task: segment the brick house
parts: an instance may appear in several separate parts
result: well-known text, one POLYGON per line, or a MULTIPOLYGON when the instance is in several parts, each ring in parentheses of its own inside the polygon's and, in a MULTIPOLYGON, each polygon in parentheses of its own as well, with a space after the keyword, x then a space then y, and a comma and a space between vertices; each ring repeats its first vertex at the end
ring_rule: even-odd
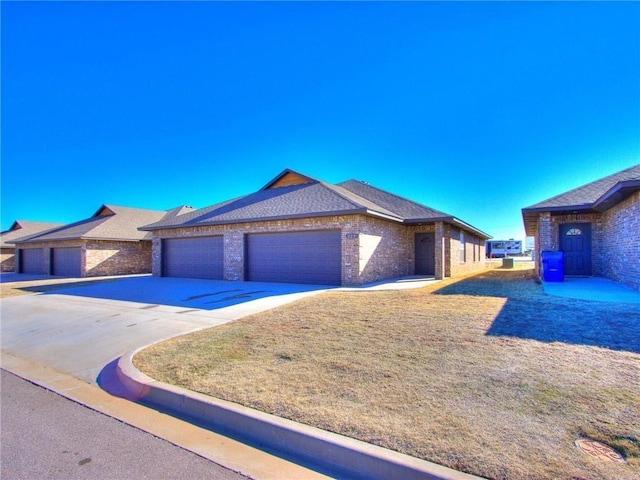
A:
POLYGON ((78 277, 86 277, 146 273, 151 272, 151 234, 139 231, 138 227, 178 213, 182 208, 175 209, 168 212, 107 205, 102 205, 95 214, 87 219, 60 227, 41 234, 15 240, 17 259, 15 267, 17 273, 45 274, 78 277))
MULTIPOLYGON (((640 164, 522 209, 522 213, 527 236, 535 236, 535 252, 550 251, 563 251, 565 255, 565 275, 592 276, 602 276, 640 290, 640 164)), ((540 274, 540 254, 536 260, 536 270, 540 274)))
POLYGON ((358 181, 351 180, 335 185, 320 181, 287 169, 256 192, 204 208, 174 216, 140 228, 153 234, 153 275, 164 276, 337 285, 358 285, 395 277, 414 275, 431 275, 438 279, 484 268, 486 234, 457 218, 358 181))
POLYGON ((24 238, 40 234, 63 225, 59 223, 39 222, 24 221, 22 220, 16 220, 9 229, 0 233, 0 272, 15 272, 15 247, 11 242, 19 238, 24 238))

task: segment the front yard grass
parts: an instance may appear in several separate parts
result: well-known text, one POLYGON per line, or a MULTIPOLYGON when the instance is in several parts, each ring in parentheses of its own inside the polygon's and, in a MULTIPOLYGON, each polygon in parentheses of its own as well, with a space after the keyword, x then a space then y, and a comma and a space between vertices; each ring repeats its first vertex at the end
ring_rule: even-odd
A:
POLYGON ((533 277, 533 270, 492 270, 458 282, 446 281, 418 290, 329 292, 232 323, 165 342, 141 351, 134 359, 135 366, 153 378, 492 479, 639 479, 640 471, 640 310, 637 305, 602 303, 547 297, 533 277), (606 443, 624 454, 627 465, 602 462, 586 455, 573 444, 578 437, 588 437, 606 443))

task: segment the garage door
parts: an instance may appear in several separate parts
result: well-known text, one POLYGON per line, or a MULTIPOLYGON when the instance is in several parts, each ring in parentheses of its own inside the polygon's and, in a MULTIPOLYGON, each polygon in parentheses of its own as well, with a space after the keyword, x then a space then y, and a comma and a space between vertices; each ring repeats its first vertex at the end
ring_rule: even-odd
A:
POLYGON ((81 250, 78 246, 73 248, 56 248, 52 249, 52 274, 58 276, 81 277, 81 250))
POLYGON ((307 232, 260 234, 252 234, 247 236, 247 276, 249 281, 255 281, 334 285, 341 285, 341 231, 311 231, 307 232))
POLYGON ((162 272, 163 276, 172 277, 198 278, 207 279, 223 279, 223 236, 213 237, 183 238, 175 239, 164 239, 162 244, 163 266, 162 272))
POLYGON ((20 249, 19 253, 20 257, 19 259, 20 263, 20 273, 39 274, 44 274, 44 265, 43 250, 39 248, 34 249, 20 249))

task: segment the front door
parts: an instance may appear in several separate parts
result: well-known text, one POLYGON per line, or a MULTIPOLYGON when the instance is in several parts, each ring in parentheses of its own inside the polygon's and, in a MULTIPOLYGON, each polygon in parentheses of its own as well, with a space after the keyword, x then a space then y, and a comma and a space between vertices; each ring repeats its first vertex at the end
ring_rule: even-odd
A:
POLYGON ((560 247, 565 255, 564 274, 569 275, 586 276, 591 275, 591 224, 587 223, 574 223, 572 224, 562 224, 560 227, 560 247))
POLYGON ((435 275, 435 233, 420 233, 415 235, 415 275, 435 275))

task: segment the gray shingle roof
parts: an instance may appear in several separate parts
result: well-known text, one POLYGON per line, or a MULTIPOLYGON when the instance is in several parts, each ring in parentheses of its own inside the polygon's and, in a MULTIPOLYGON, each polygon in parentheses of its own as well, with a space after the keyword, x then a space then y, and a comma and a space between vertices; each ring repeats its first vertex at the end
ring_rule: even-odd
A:
POLYGON ((637 165, 579 187, 553 197, 525 208, 524 210, 537 209, 575 207, 590 207, 594 204, 618 183, 631 180, 640 180, 640 164, 637 165))
POLYGON ((603 212, 640 189, 640 164, 634 166, 566 192, 560 194, 543 201, 522 209, 523 219, 527 235, 535 235, 537 230, 537 217, 539 213, 546 212, 566 213, 579 212, 603 212))
POLYGON ((257 192, 197 210, 188 212, 173 218, 165 217, 160 221, 141 228, 144 230, 239 223, 271 220, 353 214, 357 213, 381 217, 401 223, 414 223, 439 220, 454 223, 473 231, 484 237, 489 236, 454 217, 376 188, 362 182, 352 180, 335 185, 313 179, 290 170, 285 171, 257 192), (305 178, 305 183, 271 187, 280 178, 289 173, 305 178))
POLYGON ((111 240, 132 241, 149 240, 151 237, 149 233, 139 231, 137 227, 158 221, 168 214, 169 212, 107 205, 103 205, 92 217, 60 227, 46 233, 32 237, 17 239, 16 243, 41 242, 77 239, 111 240))
POLYGON ((442 212, 374 187, 366 183, 354 180, 350 180, 337 185, 373 202, 376 205, 393 212, 397 216, 406 221, 434 220, 451 219, 452 216, 442 212))
POLYGON ((0 233, 0 247, 4 248, 7 247, 11 248, 15 246, 11 243, 15 240, 21 238, 27 238, 31 236, 37 235, 52 229, 62 226, 63 224, 59 223, 43 222, 35 222, 19 220, 16 220, 8 230, 0 233))

